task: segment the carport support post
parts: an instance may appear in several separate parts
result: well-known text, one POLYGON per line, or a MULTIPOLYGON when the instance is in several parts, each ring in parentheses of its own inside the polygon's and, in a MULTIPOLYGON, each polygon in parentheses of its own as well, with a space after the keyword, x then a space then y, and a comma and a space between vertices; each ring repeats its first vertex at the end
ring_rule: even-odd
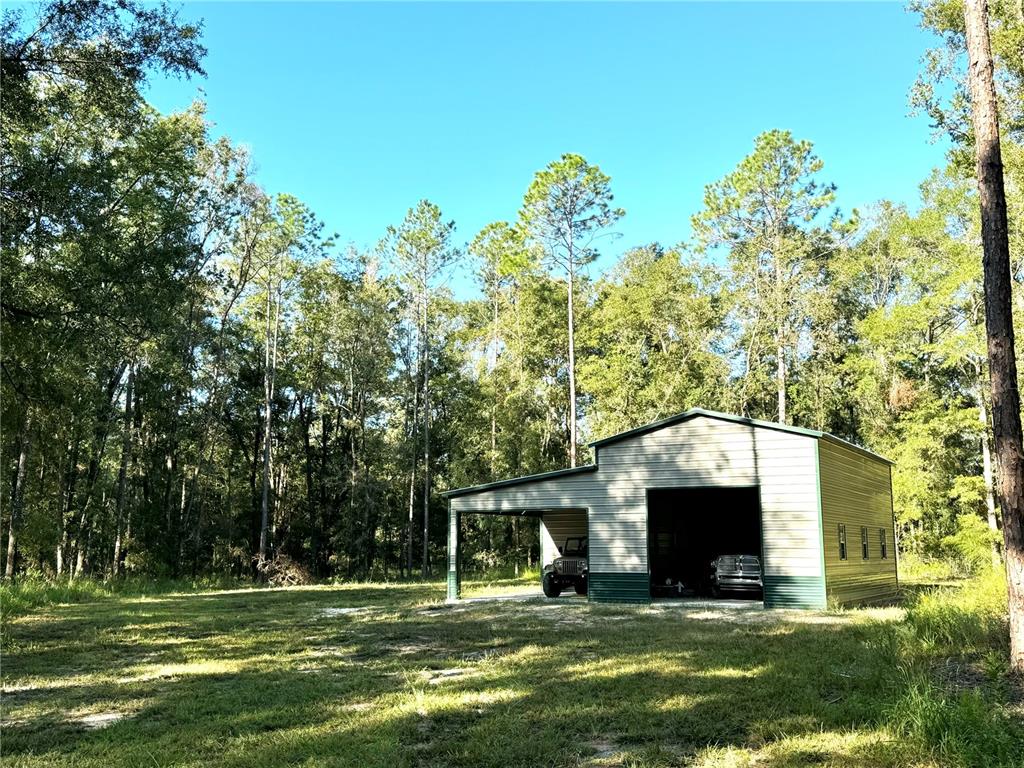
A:
POLYGON ((448 557, 447 580, 447 602, 454 602, 459 600, 461 596, 460 531, 460 512, 453 509, 449 499, 448 522, 448 557))

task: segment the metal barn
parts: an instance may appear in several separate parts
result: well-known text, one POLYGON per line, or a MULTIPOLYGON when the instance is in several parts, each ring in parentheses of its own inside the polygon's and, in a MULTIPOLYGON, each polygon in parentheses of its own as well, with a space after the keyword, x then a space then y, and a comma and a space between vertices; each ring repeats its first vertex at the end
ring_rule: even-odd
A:
POLYGON ((714 549, 759 548, 765 607, 822 608, 830 602, 845 604, 883 600, 894 595, 898 586, 889 460, 826 433, 694 408, 676 416, 594 442, 594 464, 449 491, 448 599, 460 597, 460 519, 465 514, 521 515, 539 519, 543 564, 557 556, 557 545, 570 536, 589 536, 588 599, 599 601, 647 602, 659 580, 661 563, 672 562, 677 570, 697 569, 714 549))

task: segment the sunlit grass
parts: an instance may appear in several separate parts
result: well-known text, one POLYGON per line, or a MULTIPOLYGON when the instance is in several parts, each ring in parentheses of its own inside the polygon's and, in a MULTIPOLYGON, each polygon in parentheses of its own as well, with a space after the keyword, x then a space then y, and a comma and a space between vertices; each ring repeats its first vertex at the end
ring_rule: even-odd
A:
MULTIPOLYGON (((950 766, 1023 764, 1019 730, 1011 721, 1013 696, 989 631, 965 635, 960 629, 974 612, 991 613, 990 597, 949 590, 917 596, 907 611, 891 608, 822 613, 726 610, 706 607, 593 605, 573 597, 552 601, 530 598, 445 605, 439 582, 262 589, 227 588, 126 594, 104 593, 61 602, 41 603, 6 621, 3 651, 3 764, 26 766, 222 765, 227 766, 673 766, 950 766), (924 686, 940 651, 948 658, 950 639, 961 643, 959 662, 973 671, 969 691, 924 686)), ((466 594, 528 595, 537 588, 534 579, 466 580, 466 594)))

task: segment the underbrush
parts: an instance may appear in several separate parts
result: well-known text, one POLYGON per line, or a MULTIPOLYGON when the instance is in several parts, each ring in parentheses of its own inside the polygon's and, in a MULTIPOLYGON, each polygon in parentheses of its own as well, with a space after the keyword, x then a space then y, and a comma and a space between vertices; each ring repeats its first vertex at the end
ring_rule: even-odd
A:
POLYGON ((1008 603, 1006 579, 1002 570, 991 569, 955 587, 939 587, 918 594, 908 607, 906 620, 923 649, 956 655, 986 653, 994 651, 1009 653, 1008 603))
MULTIPOLYGON (((51 605, 70 604, 116 597, 140 597, 182 592, 260 587, 305 585, 317 583, 312 577, 300 579, 270 579, 264 582, 224 575, 205 576, 192 579, 182 579, 133 576, 119 579, 65 578, 58 579, 27 575, 12 581, 0 581, 0 618, 5 622, 51 605)), ((519 590, 532 584, 539 586, 540 574, 538 569, 520 569, 518 574, 511 568, 464 574, 464 582, 470 584, 475 592, 483 594, 499 594, 519 590)), ((394 579, 389 582, 334 578, 321 582, 333 585, 350 585, 388 583, 417 584, 444 584, 444 574, 436 574, 427 578, 394 579)))
POLYGON ((941 586, 922 592, 911 599, 904 622, 886 628, 879 650, 890 656, 899 672, 886 718, 890 729, 914 751, 930 755, 941 764, 966 768, 992 768, 1024 765, 1024 724, 1010 712, 1012 706, 1022 704, 1020 682, 1009 675, 1009 655, 1006 581, 1002 571, 990 570, 957 586, 941 586))
POLYGON ((521 567, 517 571, 512 568, 498 568, 476 571, 464 570, 462 576, 464 580, 483 583, 510 581, 535 581, 539 586, 541 574, 539 567, 521 567))
POLYGON ((103 580, 91 578, 61 579, 25 576, 15 580, 0 582, 0 614, 5 622, 11 619, 51 605, 78 603, 118 596, 128 597, 157 595, 177 592, 257 586, 251 582, 225 576, 210 576, 193 579, 182 579, 139 577, 103 580))
POLYGON ((900 553, 899 564, 899 574, 901 582, 906 582, 919 584, 932 583, 955 582, 964 578, 964 574, 959 572, 956 564, 951 560, 943 558, 923 557, 912 552, 900 553))

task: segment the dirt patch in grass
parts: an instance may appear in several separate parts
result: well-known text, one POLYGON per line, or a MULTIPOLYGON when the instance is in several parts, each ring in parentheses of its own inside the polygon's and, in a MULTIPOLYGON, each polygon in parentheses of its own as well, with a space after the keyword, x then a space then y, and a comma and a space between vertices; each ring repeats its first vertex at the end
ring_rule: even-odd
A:
POLYGON ((127 713, 121 712, 114 711, 110 712, 94 713, 78 718, 76 722, 88 729, 100 729, 105 728, 125 718, 127 713))

